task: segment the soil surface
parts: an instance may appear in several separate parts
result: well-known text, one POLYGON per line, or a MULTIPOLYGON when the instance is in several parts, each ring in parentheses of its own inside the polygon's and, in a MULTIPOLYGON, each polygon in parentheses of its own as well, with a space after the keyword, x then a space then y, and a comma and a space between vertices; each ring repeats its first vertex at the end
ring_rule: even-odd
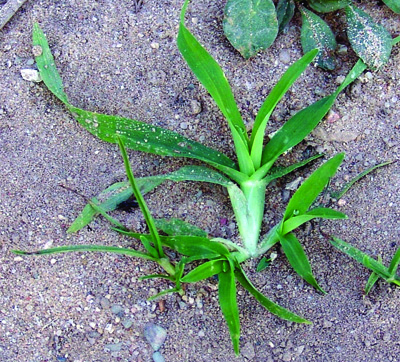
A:
MULTIPOLYGON (((91 198, 115 181, 124 179, 124 168, 117 146, 100 141, 83 129, 61 103, 42 84, 22 80, 21 69, 35 68, 32 52, 31 32, 34 22, 38 22, 46 34, 71 103, 88 110, 128 117, 169 128, 233 156, 228 126, 215 104, 185 64, 175 44, 181 0, 146 0, 138 12, 133 1, 67 1, 33 0, 26 3, 0 33, 0 317, 0 361, 151 361, 153 351, 143 336, 144 326, 150 321, 167 329, 167 338, 160 351, 168 362, 233 361, 341 361, 400 361, 400 335, 399 322, 400 290, 381 282, 365 298, 362 291, 370 272, 364 267, 333 248, 323 234, 334 234, 375 257, 381 256, 387 265, 400 243, 400 161, 382 168, 358 182, 335 207, 349 216, 347 221, 314 223, 296 232, 308 254, 316 276, 327 294, 323 296, 299 279, 278 247, 274 250, 279 255, 267 271, 256 273, 257 260, 246 262, 244 267, 256 286, 271 299, 312 321, 313 325, 299 325, 281 320, 267 312, 240 287, 238 299, 242 323, 241 356, 235 359, 227 329, 218 305, 216 279, 187 286, 185 296, 166 296, 163 302, 149 302, 146 298, 167 287, 164 281, 140 281, 138 277, 160 271, 153 264, 122 256, 94 253, 67 254, 39 257, 20 257, 10 252, 14 249, 34 250, 52 246, 80 244, 132 245, 139 248, 139 243, 111 231, 106 220, 99 218, 77 234, 67 234, 66 230, 86 203, 82 197, 59 186, 63 185, 91 198)), ((346 151, 346 160, 332 183, 332 188, 338 188, 367 167, 388 160, 399 160, 400 98, 400 53, 397 45, 388 64, 378 73, 366 73, 339 97, 330 114, 308 138, 281 160, 281 164, 300 159, 306 150, 323 151, 328 158, 338 152, 346 151)), ((261 103, 289 64, 300 57, 300 20, 298 15, 286 33, 280 36, 271 48, 248 61, 241 58, 224 37, 222 30, 223 2, 196 0, 189 8, 188 25, 224 69, 249 128, 261 103)), ((145 197, 155 217, 179 217, 206 229, 211 235, 239 239, 228 197, 221 187, 205 184, 167 182, 145 197)), ((328 16, 341 44, 348 46, 348 51, 341 54, 338 69, 330 73, 310 67, 290 90, 273 115, 267 132, 276 131, 290 115, 335 89, 336 84, 357 60, 345 39, 343 15, 337 13, 328 16)), ((267 189, 266 230, 280 219, 287 201, 289 183, 315 170, 314 164, 276 182, 267 189)), ((193 162, 130 152, 135 174, 141 176, 159 174, 193 162)), ((360 6, 386 26, 393 36, 399 35, 399 17, 377 1, 361 1, 360 6)), ((138 210, 131 212, 118 211, 112 214, 135 230, 145 230, 144 222, 138 210)))

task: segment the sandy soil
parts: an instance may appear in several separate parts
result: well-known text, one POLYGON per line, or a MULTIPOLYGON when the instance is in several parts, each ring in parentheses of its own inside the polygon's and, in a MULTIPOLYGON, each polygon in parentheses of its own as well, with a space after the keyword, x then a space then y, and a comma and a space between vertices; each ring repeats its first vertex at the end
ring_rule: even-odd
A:
MULTIPOLYGON (((240 289, 239 296, 242 324, 241 357, 234 357, 228 332, 218 307, 215 280, 188 286, 186 296, 165 297, 165 310, 156 302, 147 302, 146 298, 165 287, 163 282, 137 280, 141 275, 157 271, 152 264, 120 256, 89 253, 20 258, 11 253, 12 248, 30 250, 59 245, 93 243, 112 245, 131 245, 132 241, 110 231, 108 223, 100 218, 77 234, 67 235, 66 230, 85 204, 84 199, 58 186, 65 185, 91 198, 114 181, 124 179, 123 164, 116 146, 99 141, 79 126, 65 108, 44 86, 22 80, 21 69, 34 67, 31 49, 31 28, 36 20, 45 31, 72 104, 89 110, 120 115, 167 127, 232 155, 232 148, 227 127, 215 105, 182 60, 175 44, 181 0, 146 1, 137 14, 131 1, 116 2, 109 0, 59 1, 41 0, 27 2, 0 34, 0 166, 0 361, 150 361, 152 352, 143 335, 143 327, 150 321, 164 327, 168 334, 161 351, 168 362, 231 361, 353 361, 400 361, 399 290, 380 282, 367 298, 363 298, 363 288, 369 274, 367 270, 332 248, 315 223, 297 233, 307 251, 317 278, 329 294, 322 296, 300 280, 277 249, 278 257, 267 272, 255 274, 256 261, 246 262, 245 267, 255 284, 270 298, 313 321, 311 326, 295 325, 272 316, 240 289), (202 106, 200 114, 192 104, 202 106)), ((310 145, 331 155, 342 150, 348 155, 333 184, 335 188, 367 167, 379 162, 400 159, 399 136, 400 123, 399 90, 400 55, 397 45, 387 66, 376 74, 369 74, 341 95, 333 108, 334 116, 322 123, 312 136, 293 151, 293 157, 298 157, 310 145)), ((201 0, 191 6, 188 24, 222 66, 231 84, 245 119, 250 123, 262 101, 287 67, 278 60, 289 55, 291 63, 300 57, 298 18, 269 50, 246 62, 231 47, 221 32, 223 3, 201 0)), ((387 263, 400 243, 400 165, 398 161, 361 180, 347 195, 339 209, 349 215, 349 221, 322 224, 321 228, 344 239, 387 263)), ((155 217, 180 217, 207 229, 212 235, 237 237, 233 216, 227 197, 219 187, 192 183, 166 183, 146 198, 155 217)), ((331 73, 312 68, 293 86, 273 117, 269 130, 275 131, 289 115, 334 89, 337 78, 344 75, 356 59, 350 50, 342 56, 339 69, 331 73)), ((277 181, 267 192, 267 227, 277 221, 285 207, 285 185, 313 169, 316 165, 277 181)), ((129 152, 137 176, 150 175, 175 169, 186 162, 129 152)), ((393 36, 399 33, 399 18, 376 1, 370 1, 365 10, 384 23, 393 36)), ((138 211, 113 213, 134 229, 142 231, 144 224, 138 211)), ((338 33, 343 37, 342 18, 330 15, 338 33)))

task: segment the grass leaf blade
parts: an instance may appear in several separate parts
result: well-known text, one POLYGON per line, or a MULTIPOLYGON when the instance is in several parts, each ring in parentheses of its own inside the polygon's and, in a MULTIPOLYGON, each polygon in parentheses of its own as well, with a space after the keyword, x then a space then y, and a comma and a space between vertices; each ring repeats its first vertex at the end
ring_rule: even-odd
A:
POLYGON ((317 50, 312 50, 306 54, 299 60, 289 67, 272 90, 262 105, 256 117, 250 140, 251 154, 255 167, 258 168, 261 163, 262 152, 265 132, 266 127, 270 116, 278 103, 286 93, 291 86, 304 71, 311 62, 314 59, 318 52, 317 50))
POLYGON ((392 278, 394 278, 397 272, 400 262, 400 247, 399 247, 396 252, 392 259, 388 269, 388 271, 390 274, 392 278))
POLYGON ((312 272, 311 266, 305 253, 300 243, 294 235, 290 234, 282 235, 279 232, 278 235, 279 239, 284 252, 294 270, 306 281, 313 286, 322 293, 326 293, 318 284, 312 272))
POLYGON ((344 158, 344 154, 342 153, 335 156, 326 162, 310 175, 297 190, 292 197, 289 202, 284 215, 284 220, 287 220, 295 214, 301 215, 307 212, 308 209, 330 180, 333 177, 344 158))
POLYGON ((256 289, 247 277, 240 266, 237 266, 237 269, 235 271, 235 275, 240 284, 248 291, 249 291, 260 304, 270 312, 275 315, 282 319, 298 323, 312 324, 309 321, 282 307, 275 303, 270 300, 266 297, 260 292, 256 289))
POLYGON ((364 291, 366 295, 368 295, 372 288, 376 283, 379 280, 380 276, 374 272, 372 272, 365 286, 364 291))
POLYGON ((240 323, 239 318, 239 314, 236 297, 236 284, 234 272, 230 266, 226 272, 222 271, 218 274, 219 280, 218 293, 220 306, 226 322, 228 326, 235 353, 237 356, 239 353, 240 323))
POLYGON ((212 260, 204 263, 200 265, 181 278, 181 282, 188 283, 194 283, 206 279, 222 272, 222 268, 225 261, 221 259, 216 260, 212 260))

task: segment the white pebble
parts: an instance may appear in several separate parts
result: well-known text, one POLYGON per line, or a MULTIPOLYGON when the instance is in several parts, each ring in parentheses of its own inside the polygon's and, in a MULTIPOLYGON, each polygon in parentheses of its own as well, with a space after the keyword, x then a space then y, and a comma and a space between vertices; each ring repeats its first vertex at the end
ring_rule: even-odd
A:
POLYGON ((35 82, 37 83, 42 81, 42 79, 39 72, 37 70, 33 69, 21 69, 21 71, 20 72, 23 79, 31 82, 35 82))

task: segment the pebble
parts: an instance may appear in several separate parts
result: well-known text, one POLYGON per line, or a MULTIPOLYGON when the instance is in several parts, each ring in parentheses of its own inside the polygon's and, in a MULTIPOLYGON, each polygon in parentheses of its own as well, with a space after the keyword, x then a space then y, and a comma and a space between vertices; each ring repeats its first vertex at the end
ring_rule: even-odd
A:
POLYGON ((181 122, 180 124, 180 128, 184 130, 186 130, 188 127, 188 123, 186 122, 181 122))
POLYGON ((123 327, 127 329, 129 329, 133 324, 133 320, 129 318, 127 318, 123 320, 122 323, 123 327))
POLYGON ((117 343, 112 343, 105 345, 105 349, 109 350, 111 352, 116 352, 121 350, 123 343, 121 342, 117 343))
POLYGON ((201 103, 199 101, 195 100, 191 100, 190 103, 191 114, 193 115, 197 115, 197 114, 201 113, 202 109, 201 103))
POLYGON ((256 355, 253 344, 251 342, 247 342, 241 350, 241 354, 244 355, 242 356, 249 360, 253 360, 254 359, 256 355))
POLYGON ((157 352, 154 352, 152 357, 154 362, 165 362, 165 360, 163 356, 162 356, 160 352, 156 351, 157 352))
POLYGON ((282 63, 286 64, 290 63, 290 54, 288 50, 286 49, 282 49, 284 50, 281 50, 279 54, 279 58, 282 63))
POLYGON ((164 328, 153 323, 147 323, 145 327, 144 332, 144 336, 148 342, 149 342, 152 347, 154 351, 158 351, 164 342, 166 338, 167 334, 166 330, 164 328))
POLYGON ((122 306, 115 304, 111 306, 111 310, 113 314, 117 315, 119 317, 123 316, 124 312, 124 308, 122 306))
POLYGON ((105 309, 106 309, 110 307, 110 303, 109 299, 108 299, 104 297, 102 299, 101 297, 100 304, 104 310, 105 309))
POLYGON ((150 44, 151 48, 155 49, 159 49, 159 43, 155 42, 153 42, 150 44))
POLYGON ((39 72, 37 70, 33 69, 21 69, 20 72, 23 79, 31 82, 35 82, 38 83, 42 81, 42 79, 39 72))
POLYGON ((32 54, 36 57, 41 55, 43 50, 42 51, 42 47, 40 45, 36 45, 32 47, 32 54))
POLYGON ((287 190, 293 190, 291 191, 297 190, 297 189, 302 181, 304 179, 300 176, 293 181, 287 184, 285 188, 287 190))

